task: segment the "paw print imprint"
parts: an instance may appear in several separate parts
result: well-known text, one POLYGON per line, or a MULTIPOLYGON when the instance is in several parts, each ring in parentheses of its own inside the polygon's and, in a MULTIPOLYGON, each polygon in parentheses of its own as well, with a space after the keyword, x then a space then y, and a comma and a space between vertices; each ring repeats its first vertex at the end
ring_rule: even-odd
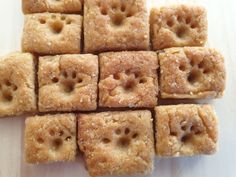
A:
POLYGON ((81 84, 83 82, 83 78, 78 76, 76 72, 74 71, 70 72, 66 71, 62 71, 60 74, 60 78, 59 79, 56 77, 52 78, 52 82, 54 83, 58 83, 58 82, 60 83, 62 87, 64 92, 69 93, 73 92, 75 88, 76 84, 81 84))
MULTIPOLYGON (((122 87, 125 91, 130 92, 132 92, 134 88, 138 86, 140 84, 146 84, 144 83, 148 82, 147 78, 141 74, 142 73, 135 71, 137 72, 134 72, 130 70, 126 70, 126 71, 121 73, 117 73, 113 75, 113 79, 114 79, 121 82, 122 83, 122 87)), ((111 96, 115 96, 116 94, 115 95, 115 90, 112 90, 110 94, 111 96)))
POLYGON ((0 83, 0 92, 2 93, 2 97, 4 102, 10 102, 12 101, 14 96, 14 92, 16 92, 18 88, 15 84, 12 83, 8 80, 6 80, 2 83, 0 83))
POLYGON ((187 38, 190 30, 195 30, 198 26, 196 21, 190 16, 184 16, 186 17, 180 16, 176 16, 176 18, 171 17, 171 18, 166 21, 166 25, 175 33, 178 38, 183 39, 187 38))
POLYGON ((130 3, 126 1, 114 1, 110 4, 107 3, 103 1, 102 1, 97 5, 100 7, 100 11, 102 15, 107 15, 110 17, 113 24, 113 25, 117 26, 121 26, 125 20, 125 19, 134 16, 137 11, 137 9, 134 4, 135 1, 134 1, 131 3, 130 3))
POLYGON ((69 17, 67 17, 64 15, 58 15, 52 14, 50 18, 42 17, 39 19, 39 23, 43 25, 47 25, 50 30, 53 34, 60 34, 65 26, 68 25, 69 25, 73 22, 72 21, 69 17))
POLYGON ((171 131, 170 129, 170 135, 173 136, 177 137, 181 142, 185 143, 191 141, 192 137, 195 135, 199 135, 203 132, 203 128, 198 126, 196 122, 188 121, 184 120, 180 122, 180 126, 179 127, 171 128, 170 127, 171 131))
POLYGON ((114 142, 112 142, 112 140, 106 137, 102 139, 102 143, 104 144, 108 144, 115 143, 116 147, 123 148, 128 148, 130 144, 138 138, 139 134, 137 132, 133 132, 128 128, 123 129, 119 128, 117 129, 116 129, 114 133, 116 137, 114 140, 114 142))
MULTIPOLYGON (((209 63, 205 63, 207 62, 203 59, 201 62, 194 61, 193 58, 190 63, 191 67, 190 65, 190 71, 187 78, 188 82, 192 84, 199 82, 200 80, 203 76, 211 73, 211 70, 209 66, 209 63)), ((186 72, 187 70, 187 66, 183 65, 185 64, 180 64, 179 66, 179 70, 184 71, 182 72, 186 72)))
POLYGON ((47 139, 42 136, 37 136, 36 140, 38 144, 45 144, 49 143, 50 150, 51 149, 56 151, 58 150, 62 147, 64 142, 68 142, 72 140, 72 136, 60 129, 58 130, 53 129, 49 129, 48 131, 48 135, 49 135, 47 139))

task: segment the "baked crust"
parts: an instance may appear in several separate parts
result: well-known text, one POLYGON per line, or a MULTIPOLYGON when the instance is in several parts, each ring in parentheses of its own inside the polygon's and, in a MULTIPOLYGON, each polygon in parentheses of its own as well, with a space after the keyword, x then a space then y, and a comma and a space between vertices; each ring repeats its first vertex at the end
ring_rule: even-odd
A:
POLYGON ((152 123, 151 112, 149 111, 128 111, 124 112, 108 112, 89 114, 80 114, 78 118, 78 142, 80 149, 84 154, 87 167, 91 176, 116 175, 127 175, 140 173, 143 174, 147 174, 151 172, 153 168, 154 151, 154 147, 152 123))
POLYGON ((61 1, 55 0, 54 1, 48 0, 22 0, 22 9, 24 13, 24 14, 37 13, 47 12, 62 13, 80 13, 82 12, 83 4, 83 0, 59 0, 61 1))
POLYGON ((25 15, 25 19, 23 36, 22 41, 22 47, 23 51, 41 54, 45 55, 50 54, 77 54, 81 52, 80 45, 81 41, 82 21, 82 17, 79 15, 69 15, 53 13, 42 13, 38 14, 33 14, 25 15))
POLYGON ((220 53, 214 49, 201 47, 185 47, 183 48, 174 48, 166 49, 162 52, 159 53, 160 68, 161 72, 160 77, 160 89, 162 98, 186 98, 190 99, 213 98, 218 98, 222 96, 224 92, 225 88, 226 72, 225 73, 224 58, 220 53))
POLYGON ((66 55, 50 56, 40 57, 39 62, 39 69, 38 73, 39 83, 39 104, 38 104, 40 112, 57 111, 76 111, 81 110, 83 111, 96 110, 97 106, 97 93, 98 71, 98 57, 94 55, 88 54, 83 54, 79 55, 73 54, 75 55, 66 55))
POLYGON ((99 105, 103 107, 153 107, 157 105, 158 86, 157 75, 158 63, 157 56, 155 52, 142 51, 136 52, 116 52, 103 53, 99 55, 100 61, 100 71, 99 94, 99 105))
POLYGON ((159 8, 152 8, 150 18, 151 32, 152 46, 154 50, 157 50, 172 47, 195 46, 203 46, 207 39, 207 27, 208 29, 207 20, 207 14, 205 9, 201 6, 187 5, 182 4, 180 5, 175 5, 167 6, 159 8))
POLYGON ((217 146, 217 119, 212 107, 209 105, 173 105, 169 106, 160 106, 155 108, 156 116, 156 152, 158 156, 169 157, 187 156, 191 156, 201 154, 212 154, 216 152, 217 146))
POLYGON ((0 117, 18 115, 25 113, 36 112, 36 106, 35 83, 35 69, 34 56, 28 53, 15 52, 0 58, 0 117))
POLYGON ((73 114, 59 114, 55 115, 36 116, 27 118, 25 122, 25 144, 24 142, 25 150, 25 159, 27 163, 33 163, 31 164, 40 163, 45 163, 61 161, 71 161, 75 160, 76 156, 77 147, 76 140, 76 116, 73 114))
POLYGON ((147 9, 146 4, 146 0, 128 0, 124 1, 116 0, 86 0, 84 7, 84 49, 86 53, 96 53, 110 51, 137 50, 147 50, 149 47, 149 27, 147 9))

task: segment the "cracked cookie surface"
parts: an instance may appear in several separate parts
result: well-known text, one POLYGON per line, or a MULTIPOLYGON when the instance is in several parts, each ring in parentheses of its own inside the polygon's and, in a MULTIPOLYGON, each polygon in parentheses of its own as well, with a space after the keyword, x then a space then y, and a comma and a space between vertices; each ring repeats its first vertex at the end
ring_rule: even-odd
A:
POLYGON ((35 71, 34 56, 28 53, 12 53, 6 56, 5 56, 0 59, 0 113, 0 117, 7 116, 12 116, 36 111, 36 106, 35 83, 35 71))
POLYGON ((46 163, 60 161, 70 161, 75 160, 76 152, 77 148, 76 141, 76 116, 73 114, 60 114, 56 115, 52 115, 38 116, 27 118, 25 122, 25 158, 28 163, 46 163))
POLYGON ((156 118, 156 151, 157 155, 162 156, 190 156, 202 154, 212 154, 216 152, 217 146, 217 138, 218 134, 217 119, 213 109, 210 105, 172 105, 170 106, 159 106, 155 108, 156 118))
POLYGON ((83 55, 69 55, 49 56, 41 57, 39 60, 39 70, 38 74, 39 80, 39 111, 43 112, 54 111, 72 111, 81 110, 86 111, 91 110, 95 110, 97 106, 96 100, 97 98, 98 67, 98 57, 94 55, 87 54, 83 55))
POLYGON ((100 70, 99 93, 99 105, 103 107, 152 107, 157 105, 158 84, 157 80, 157 76, 158 62, 156 53, 152 52, 144 52, 141 51, 137 52, 115 52, 104 53, 99 55, 100 61, 100 70))
POLYGON ((153 134, 151 112, 149 111, 126 111, 124 112, 108 112, 89 114, 80 114, 78 118, 78 142, 80 149, 84 154, 88 170, 91 176, 116 175, 128 175, 141 173, 142 174, 147 174, 151 172, 153 168, 154 149, 153 134))
POLYGON ((83 4, 83 0, 22 0, 22 7, 23 11, 25 14, 36 13, 48 12, 59 13, 75 13, 73 14, 81 13, 83 4))
POLYGON ((225 88, 226 73, 225 70, 224 59, 222 55, 217 51, 213 49, 209 48, 199 47, 186 47, 182 48, 174 48, 166 49, 162 52, 160 52, 158 56, 160 63, 160 90, 162 98, 186 98, 190 99, 213 98, 217 98, 222 96, 224 92, 225 88))

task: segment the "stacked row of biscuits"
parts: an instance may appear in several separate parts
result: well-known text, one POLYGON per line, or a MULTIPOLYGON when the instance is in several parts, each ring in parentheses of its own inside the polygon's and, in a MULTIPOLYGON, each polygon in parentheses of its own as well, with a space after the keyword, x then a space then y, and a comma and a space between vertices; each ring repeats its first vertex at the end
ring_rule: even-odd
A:
POLYGON ((155 154, 162 157, 191 156, 201 154, 211 154, 215 152, 217 147, 217 118, 211 105, 183 104, 178 105, 158 106, 158 98, 165 99, 187 99, 191 100, 222 97, 225 87, 225 73, 224 60, 221 54, 215 49, 204 47, 207 39, 207 22, 206 11, 203 7, 184 4, 153 8, 149 18, 145 0, 22 0, 23 10, 25 14, 25 21, 22 42, 23 53, 12 53, 0 59, 0 117, 29 113, 40 113, 45 115, 28 117, 25 122, 25 158, 27 163, 43 163, 75 160, 78 149, 83 153, 88 171, 91 176, 141 174, 152 173, 155 154), (105 111, 94 112, 100 108, 116 108, 116 111, 105 111), (127 109, 122 111, 118 108, 127 109))

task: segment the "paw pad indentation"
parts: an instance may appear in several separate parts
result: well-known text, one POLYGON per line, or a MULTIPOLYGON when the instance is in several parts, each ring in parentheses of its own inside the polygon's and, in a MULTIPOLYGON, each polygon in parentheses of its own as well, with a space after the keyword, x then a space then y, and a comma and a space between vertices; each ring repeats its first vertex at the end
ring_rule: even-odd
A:
POLYGON ((174 129, 170 127, 170 136, 173 136, 178 138, 181 142, 186 143, 187 143, 187 142, 192 140, 193 136, 201 134, 203 132, 203 128, 198 125, 197 124, 196 122, 189 120, 190 121, 184 120, 180 122, 179 126, 174 128, 174 129))
POLYGON ((63 145, 63 142, 61 138, 55 138, 57 139, 53 139, 52 142, 52 149, 57 150, 63 145))
POLYGON ((190 62, 190 66, 191 68, 188 76, 187 79, 189 83, 193 84, 200 81, 203 76, 208 74, 212 71, 211 70, 207 63, 206 64, 204 60, 203 60, 199 62, 196 61, 192 59, 190 62))
POLYGON ((111 142, 111 140, 107 138, 103 138, 102 141, 104 144, 107 144, 111 142))
POLYGON ((66 72, 68 71, 65 71, 65 70, 60 72, 60 76, 59 78, 55 77, 52 78, 52 82, 55 83, 59 83, 64 92, 69 93, 73 92, 75 88, 76 84, 79 84, 83 82, 83 78, 79 77, 75 71, 66 72))
POLYGON ((125 149, 129 147, 129 145, 139 137, 139 134, 137 132, 133 132, 130 128, 126 127, 127 128, 118 128, 114 130, 114 132, 113 136, 116 136, 112 139, 107 137, 103 137, 101 140, 102 143, 106 145, 111 144, 112 144, 119 148, 120 149, 125 149))
MULTIPOLYGON (((174 19, 172 15, 170 17, 166 19, 166 27, 172 32, 176 35, 176 37, 182 40, 185 40, 189 34, 189 33, 191 30, 195 30, 198 26, 198 25, 195 19, 191 16, 185 14, 183 15, 176 15, 176 16, 174 19)), ((160 30, 158 29, 156 30, 158 30, 157 32, 160 30)))
POLYGON ((185 26, 182 26, 178 27, 176 31, 176 35, 180 38, 184 38, 186 36, 188 28, 185 27, 185 26))
POLYGON ((196 69, 194 70, 192 70, 189 75, 188 78, 188 82, 192 84, 194 84, 194 83, 199 81, 201 77, 201 73, 202 75, 201 71, 200 71, 196 69))
POLYGON ((115 73, 112 75, 114 80, 117 82, 119 81, 119 86, 110 91, 109 95, 111 96, 115 96, 118 94, 130 92, 134 91, 135 88, 140 84, 142 85, 147 83, 148 81, 148 77, 146 77, 139 71, 133 71, 129 69, 126 70, 119 73, 115 73))
POLYGON ((0 92, 2 93, 2 97, 4 102, 11 102, 13 100, 14 92, 16 92, 18 89, 18 87, 14 84, 9 81, 10 80, 6 80, 2 83, 0 83, 0 92))
POLYGON ((116 1, 110 4, 104 3, 106 2, 100 1, 98 5, 100 7, 100 11, 102 15, 109 15, 110 18, 113 24, 113 25, 117 26, 121 26, 126 18, 131 17, 135 14, 137 10, 132 1, 132 3, 126 2, 116 1))
POLYGON ((38 137, 37 140, 37 141, 39 144, 43 144, 44 143, 44 139, 42 137, 38 137))
POLYGON ((47 26, 53 34, 60 34, 63 30, 65 26, 65 25, 69 25, 73 22, 72 21, 69 17, 67 17, 64 15, 58 15, 52 14, 51 17, 40 17, 38 20, 41 25, 47 25, 47 26))
POLYGON ((126 148, 132 143, 132 139, 135 139, 139 137, 137 136, 139 136, 137 132, 133 132, 130 128, 127 127, 123 129, 119 129, 119 128, 115 130, 115 132, 118 137, 117 142, 116 141, 117 146, 122 148, 126 148))

